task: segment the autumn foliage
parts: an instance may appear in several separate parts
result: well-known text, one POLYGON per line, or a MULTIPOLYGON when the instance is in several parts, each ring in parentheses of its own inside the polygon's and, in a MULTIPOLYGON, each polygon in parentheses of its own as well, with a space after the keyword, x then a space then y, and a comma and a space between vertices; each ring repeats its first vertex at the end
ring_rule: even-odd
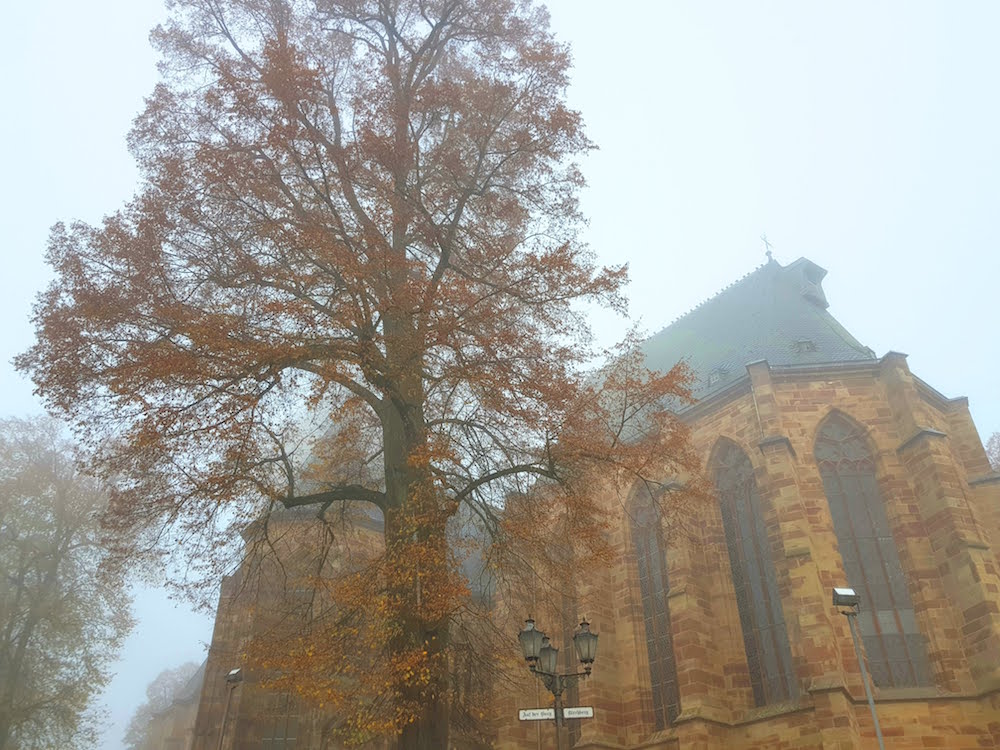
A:
POLYGON ((570 53, 550 36, 545 10, 526 0, 176 0, 170 22, 153 33, 164 73, 129 138, 144 179, 140 194, 100 226, 55 226, 47 255, 57 277, 35 308, 38 343, 18 360, 51 406, 72 417, 94 455, 94 467, 116 484, 110 523, 130 532, 146 529, 148 543, 170 541, 210 575, 234 548, 219 545, 276 504, 328 514, 350 502, 377 506, 385 525, 381 554, 330 589, 329 611, 358 624, 321 631, 289 650, 324 679, 324 693, 342 714, 348 735, 395 734, 401 747, 445 747, 453 689, 447 662, 467 642, 454 629, 471 607, 455 528, 474 528, 489 547, 486 560, 525 559, 540 518, 558 516, 584 552, 601 557, 604 512, 593 490, 676 476, 694 468, 684 429, 664 408, 685 395, 684 372, 648 373, 633 340, 608 355, 600 375, 585 373, 593 355, 582 303, 624 308, 625 267, 601 268, 578 239, 580 174, 573 160, 591 149, 578 114, 564 102, 570 53), (342 658, 353 633, 378 665, 378 680, 367 685, 342 658), (520 513, 508 498, 535 496, 520 513), (388 708, 373 725, 373 704, 388 708))

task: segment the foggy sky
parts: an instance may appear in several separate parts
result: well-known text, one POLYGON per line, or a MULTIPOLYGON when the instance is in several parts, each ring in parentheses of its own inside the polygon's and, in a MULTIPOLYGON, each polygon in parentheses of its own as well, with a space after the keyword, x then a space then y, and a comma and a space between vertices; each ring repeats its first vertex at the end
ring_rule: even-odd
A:
MULTIPOLYGON (((967 395, 983 440, 1000 427, 996 322, 1000 192, 1000 104, 995 77, 1000 69, 1000 5, 995 3, 717 2, 559 0, 549 3, 556 33, 573 47, 575 64, 570 103, 581 110, 600 149, 582 165, 590 183, 582 205, 591 222, 586 238, 603 261, 630 263, 632 311, 651 334, 764 262, 763 231, 783 265, 804 254, 830 272, 824 283, 832 315, 880 356, 891 350, 907 352, 912 371, 948 397, 967 395)), ((42 258, 48 227, 57 220, 98 221, 130 197, 138 177, 123 139, 157 76, 146 33, 166 13, 156 0, 35 0, 5 10, 10 36, 0 48, 0 69, 5 115, 0 121, 0 140, 5 150, 0 198, 2 234, 0 416, 17 416, 40 409, 30 387, 7 363, 33 340, 27 318, 33 298, 49 277, 42 258)), ((212 619, 173 607, 159 590, 146 589, 136 604, 141 623, 129 642, 106 701, 115 721, 103 747, 119 749, 124 723, 143 698, 144 687, 162 669, 202 658, 212 619)), ((604 313, 594 319, 600 341, 609 345, 625 331, 626 323, 604 313)))

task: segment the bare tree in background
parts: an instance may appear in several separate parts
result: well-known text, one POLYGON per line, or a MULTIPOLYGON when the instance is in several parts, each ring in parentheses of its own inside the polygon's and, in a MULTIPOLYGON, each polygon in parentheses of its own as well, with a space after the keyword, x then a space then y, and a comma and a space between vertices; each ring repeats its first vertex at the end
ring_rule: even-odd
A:
POLYGON ((96 716, 87 710, 92 698, 99 693, 111 676, 108 669, 132 623, 122 570, 107 565, 98 518, 107 501, 98 483, 77 473, 70 444, 61 437, 58 424, 48 419, 0 419, 0 749, 95 747, 97 729, 96 716))
POLYGON ((198 670, 198 664, 190 661, 176 668, 164 670, 146 687, 147 701, 137 708, 130 721, 123 741, 127 750, 142 750, 147 747, 150 723, 155 714, 168 708, 198 670))
POLYGON ((987 455, 991 465, 995 471, 1000 471, 1000 432, 996 432, 988 439, 986 446, 987 455))

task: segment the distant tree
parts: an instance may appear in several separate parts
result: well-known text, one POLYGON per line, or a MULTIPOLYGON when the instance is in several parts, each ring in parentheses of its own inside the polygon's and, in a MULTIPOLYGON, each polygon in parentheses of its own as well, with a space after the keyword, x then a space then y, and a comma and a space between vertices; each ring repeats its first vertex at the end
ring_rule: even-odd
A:
POLYGON ((113 661, 131 624, 129 602, 120 567, 108 565, 99 518, 108 500, 97 481, 77 473, 72 449, 54 421, 41 418, 28 420, 0 419, 0 748, 92 748, 96 740, 95 717, 87 712, 88 705, 110 679, 109 664, 113 661))
POLYGON ((137 708, 128 725, 123 741, 127 750, 152 750, 148 745, 148 734, 151 721, 156 714, 168 708, 197 671, 200 666, 192 661, 178 667, 162 671, 146 688, 147 701, 137 708))
POLYGON ((591 149, 579 114, 565 104, 570 52, 551 37, 545 8, 526 0, 175 0, 170 23, 154 32, 164 75, 129 137, 145 181, 140 195, 100 226, 55 226, 47 255, 57 278, 36 307, 37 344, 18 360, 50 404, 74 419, 105 477, 118 481, 111 520, 126 529, 163 517, 176 524, 171 539, 196 562, 205 562, 261 511, 262 501, 325 511, 347 501, 373 504, 384 518, 384 557, 336 609, 365 621, 329 629, 323 664, 309 658, 320 678, 300 688, 336 705, 356 736, 397 735, 400 748, 447 747, 451 630, 470 593, 448 531, 453 518, 468 519, 503 543, 538 529, 500 511, 507 499, 546 485, 533 508, 557 513, 575 540, 595 554, 604 542, 606 508, 595 500, 594 489, 682 475, 696 466, 685 429, 662 405, 685 394, 684 373, 647 373, 633 341, 613 355, 602 377, 590 378, 583 369, 594 353, 583 306, 596 303, 624 312, 625 267, 602 268, 578 239, 582 177, 573 161, 591 149), (361 631, 369 635, 363 651, 343 640, 361 631), (360 675, 351 659, 360 652, 369 660, 360 675))
POLYGON ((996 471, 1000 471, 1000 432, 995 432, 989 439, 986 446, 987 455, 994 470, 996 471))

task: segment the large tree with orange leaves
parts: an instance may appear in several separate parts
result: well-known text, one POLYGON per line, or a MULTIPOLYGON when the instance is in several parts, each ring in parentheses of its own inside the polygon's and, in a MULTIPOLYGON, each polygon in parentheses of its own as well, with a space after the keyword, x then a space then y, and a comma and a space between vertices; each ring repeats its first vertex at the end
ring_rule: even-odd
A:
POLYGON ((58 225, 48 251, 57 278, 35 310, 39 342, 19 360, 50 404, 74 418, 95 456, 95 466, 117 485, 112 520, 122 526, 151 528, 166 519, 191 558, 209 553, 197 544, 257 515, 262 501, 327 510, 345 501, 372 503, 384 516, 385 552, 377 575, 368 578, 386 658, 381 700, 402 748, 445 748, 448 723, 446 661, 450 619, 466 593, 445 528, 463 509, 493 536, 519 533, 500 511, 505 497, 530 490, 540 479, 579 539, 600 546, 600 507, 589 494, 596 474, 610 482, 662 476, 693 465, 682 427, 661 409, 665 398, 683 393, 683 375, 646 373, 631 346, 621 351, 599 378, 582 376, 590 336, 579 303, 623 308, 624 268, 601 268, 578 242, 580 174, 573 160, 590 148, 579 114, 565 105, 569 53, 549 33, 546 12, 528 0, 174 0, 171 21, 154 32, 164 74, 129 137, 145 181, 138 196, 99 227, 58 225))

